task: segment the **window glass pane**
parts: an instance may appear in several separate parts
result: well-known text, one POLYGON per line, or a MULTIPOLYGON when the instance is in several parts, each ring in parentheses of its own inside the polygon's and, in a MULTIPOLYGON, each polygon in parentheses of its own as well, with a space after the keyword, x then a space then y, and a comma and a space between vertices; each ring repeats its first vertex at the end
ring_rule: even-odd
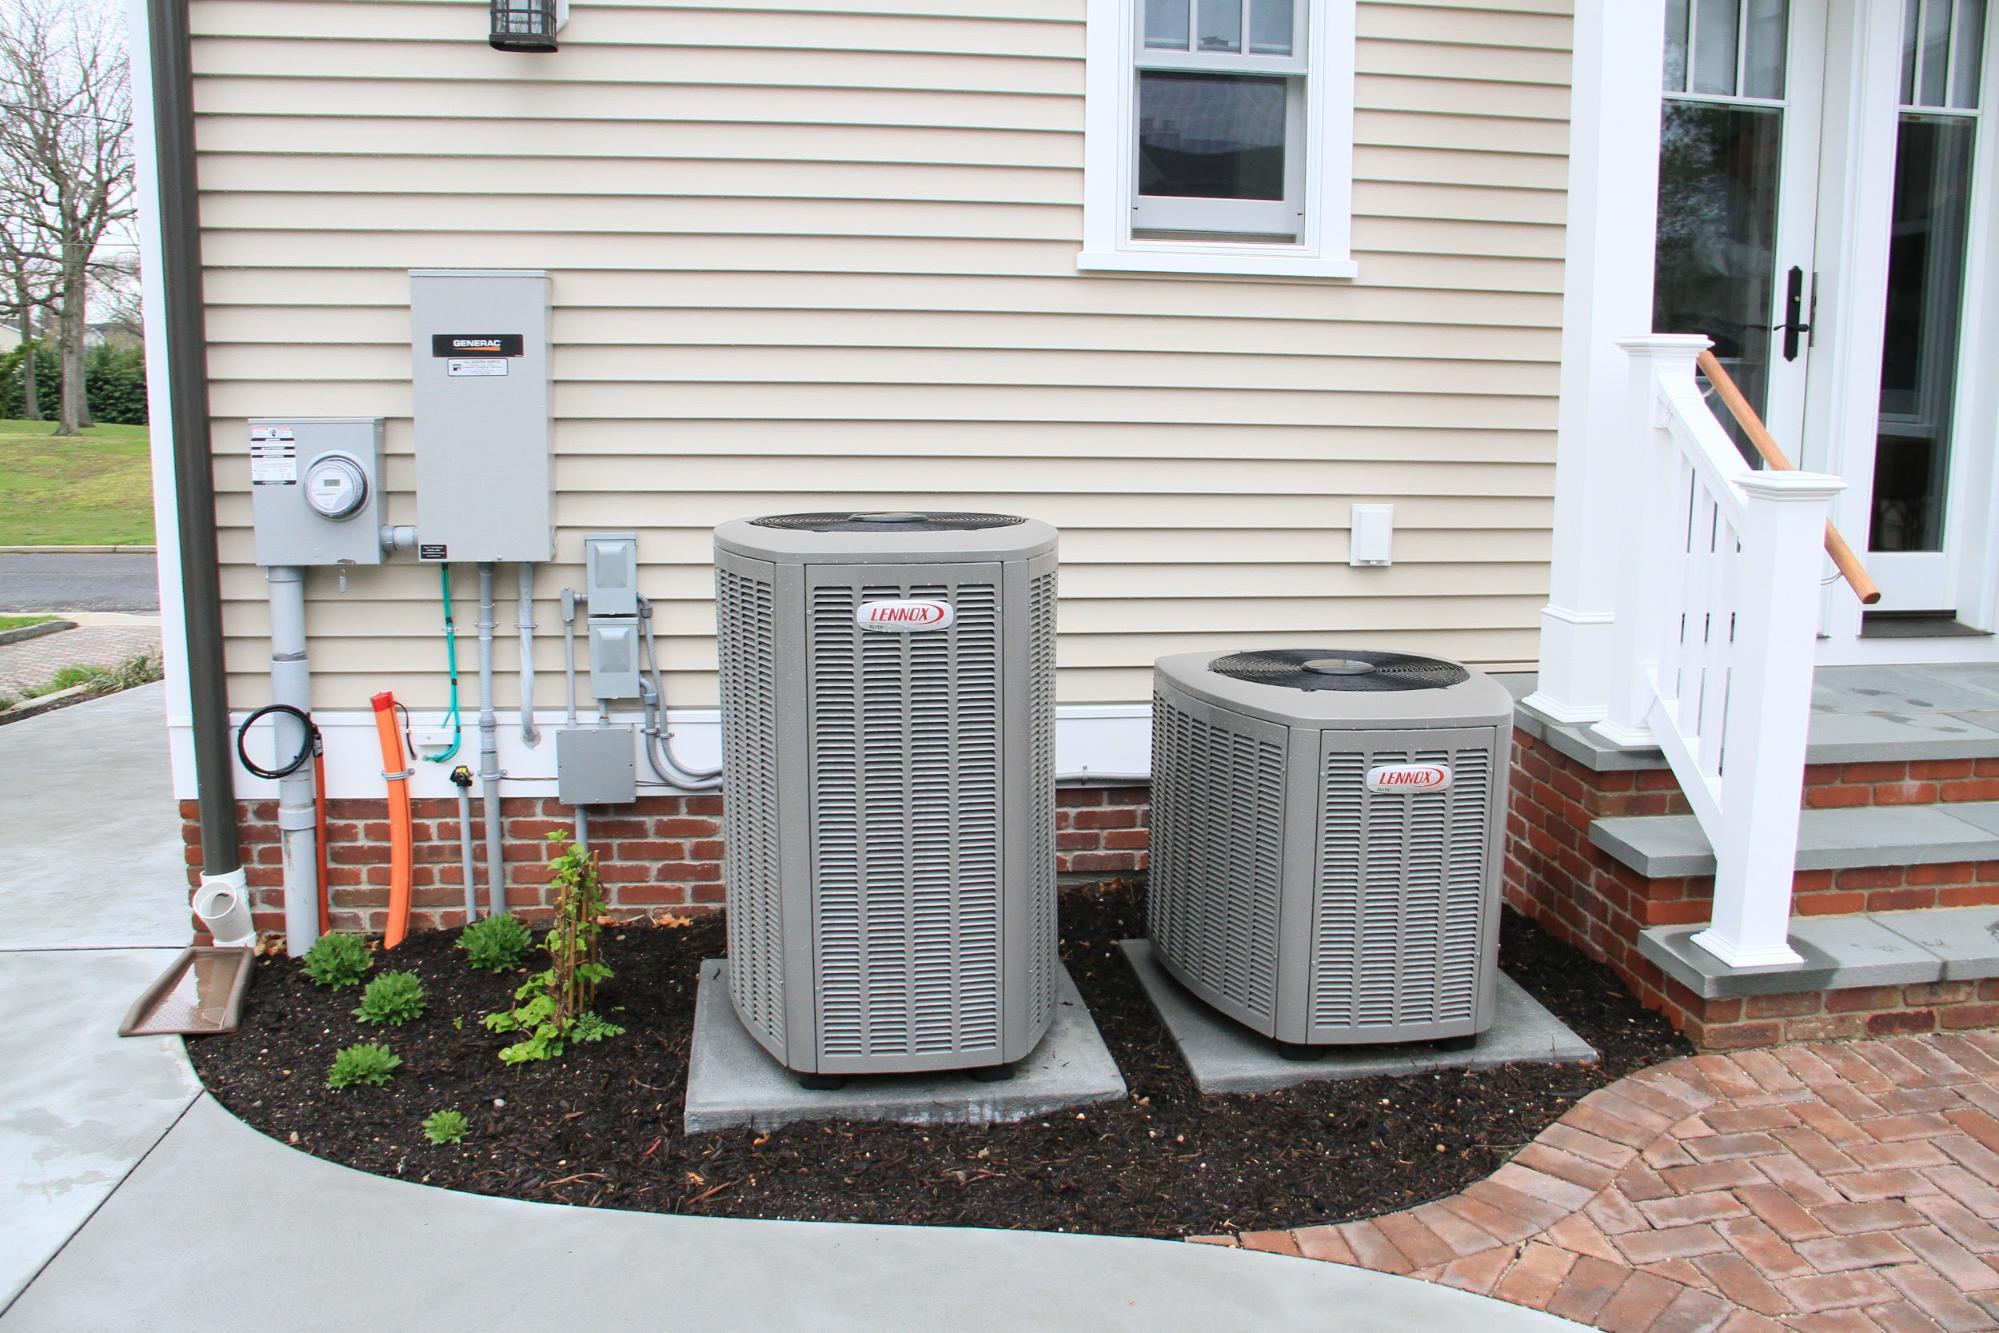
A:
POLYGON ((1258 54, 1290 55, 1293 49, 1293 0, 1250 0, 1250 34, 1251 52, 1258 54))
POLYGON ((1915 84, 1920 12, 1920 0, 1905 0, 1903 34, 1903 48, 1900 101, 1904 105, 1914 105, 1916 90, 1915 84))
POLYGON ((1242 0, 1197 0, 1199 18, 1196 49, 1203 51, 1217 51, 1240 52, 1242 44, 1242 0))
POLYGON ((1668 0, 1665 37, 1664 90, 1668 92, 1686 92, 1688 49, 1687 43, 1690 0, 1668 0))
POLYGON ((1785 64, 1788 33, 1786 0, 1749 0, 1744 96, 1779 99, 1785 95, 1785 64))
POLYGON ((1139 192, 1146 195, 1232 199, 1281 200, 1284 195, 1285 136, 1288 89, 1284 78, 1142 71, 1139 92, 1139 192))
POLYGON ((1188 46, 1190 7, 1189 0, 1145 0, 1144 45, 1149 48, 1186 50, 1188 46))
POLYGON ((1930 0, 1924 11, 1919 59, 1920 83, 1915 105, 1940 106, 1945 104, 1947 91, 1945 85, 1949 48, 1948 44, 1951 9, 1950 0, 1930 0))
POLYGON ((1697 0, 1696 7, 1693 68, 1693 92, 1732 95, 1737 92, 1737 38, 1740 16, 1740 0, 1697 0))
POLYGON ((1983 56, 1986 9, 1985 0, 1959 0, 1959 11, 1952 107, 1975 109, 1979 106, 1980 86, 1980 68, 1983 56))
POLYGON ((1766 406, 1776 272, 1775 242, 1783 111, 1769 107, 1716 105, 1667 99, 1663 107, 1653 325, 1655 332, 1706 334, 1715 344, 1715 353, 1760 413, 1766 406))
POLYGON ((1967 239, 1975 121, 1904 113, 1899 126, 1877 446, 1872 501, 1870 549, 1882 551, 1935 551, 1942 550, 1967 239))

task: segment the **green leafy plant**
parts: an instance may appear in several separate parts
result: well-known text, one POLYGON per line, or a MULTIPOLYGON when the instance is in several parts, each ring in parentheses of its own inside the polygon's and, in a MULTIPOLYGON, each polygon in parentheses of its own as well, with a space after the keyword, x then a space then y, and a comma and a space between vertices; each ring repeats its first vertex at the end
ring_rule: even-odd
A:
POLYGON ((519 965, 533 945, 531 933, 510 913, 500 913, 468 924, 461 932, 456 946, 466 952, 468 965, 477 970, 500 972, 510 970, 519 965))
POLYGON ((462 1113, 454 1109, 435 1111, 422 1122, 422 1129, 428 1140, 435 1145, 455 1144, 462 1142, 469 1132, 469 1122, 462 1113))
POLYGON ((303 967, 309 978, 321 986, 338 989, 359 985, 363 976, 372 964, 372 954, 365 940, 359 935, 348 933, 331 933, 320 937, 304 956, 303 967))
POLYGON ((402 1062, 388 1046, 372 1043, 358 1043, 342 1049, 336 1054, 327 1079, 327 1087, 338 1090, 358 1084, 376 1086, 387 1083, 402 1062))
POLYGON ((421 1016, 425 1010, 426 996, 420 980, 412 973, 405 971, 391 971, 378 975, 367 986, 359 1006, 353 1012, 361 1021, 381 1025, 400 1026, 421 1016))
POLYGON ((491 1031, 523 1034, 519 1040, 500 1051, 501 1060, 511 1065, 560 1057, 568 1041, 599 1041, 624 1031, 591 1012, 598 985, 614 974, 598 957, 599 921, 604 907, 595 857, 557 831, 547 837, 559 849, 551 863, 556 894, 555 919, 543 942, 552 966, 529 977, 515 992, 515 1007, 487 1015, 484 1023, 491 1031))

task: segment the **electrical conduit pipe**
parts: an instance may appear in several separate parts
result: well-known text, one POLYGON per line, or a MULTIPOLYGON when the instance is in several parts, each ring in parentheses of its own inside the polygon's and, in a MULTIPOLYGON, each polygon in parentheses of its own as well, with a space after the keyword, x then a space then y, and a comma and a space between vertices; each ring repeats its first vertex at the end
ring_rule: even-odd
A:
POLYGON ((497 741, 497 719, 494 704, 495 565, 489 561, 478 564, 480 583, 480 617, 478 622, 481 707, 479 718, 480 771, 487 854, 487 879, 489 910, 494 916, 506 912, 506 878, 504 865, 497 741))
POLYGON ((533 595, 534 567, 526 562, 517 565, 518 585, 518 618, 521 704, 520 713, 521 739, 526 746, 533 748, 539 744, 540 735, 534 719, 535 671, 533 657, 533 647, 536 625, 533 614, 533 595))
POLYGON ((411 902, 413 870, 413 843, 408 779, 415 770, 406 764, 402 738, 396 721, 393 693, 383 692, 371 698, 379 737, 387 787, 391 836, 391 880, 387 919, 384 932, 384 948, 393 949, 401 943, 407 932, 411 902))
MULTIPOLYGON (((285 895, 286 952, 293 957, 303 956, 318 938, 320 927, 317 832, 319 820, 313 765, 301 763, 278 779, 278 814, 285 895)), ((310 710, 310 670, 306 648, 304 573, 298 566, 272 566, 265 571, 269 590, 272 695, 274 703, 298 710, 297 715, 281 712, 274 714, 274 754, 299 754, 306 742, 304 715, 310 710)))

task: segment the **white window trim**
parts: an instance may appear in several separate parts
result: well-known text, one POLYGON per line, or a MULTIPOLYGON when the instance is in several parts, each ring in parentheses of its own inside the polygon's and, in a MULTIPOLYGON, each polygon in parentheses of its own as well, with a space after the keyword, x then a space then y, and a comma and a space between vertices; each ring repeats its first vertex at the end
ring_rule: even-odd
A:
POLYGON ((1080 270, 1275 277, 1351 279, 1359 273, 1351 254, 1355 16, 1355 0, 1308 0, 1304 221, 1297 243, 1135 239, 1131 235, 1136 123, 1135 35, 1139 0, 1087 0, 1084 244, 1076 262, 1080 270))

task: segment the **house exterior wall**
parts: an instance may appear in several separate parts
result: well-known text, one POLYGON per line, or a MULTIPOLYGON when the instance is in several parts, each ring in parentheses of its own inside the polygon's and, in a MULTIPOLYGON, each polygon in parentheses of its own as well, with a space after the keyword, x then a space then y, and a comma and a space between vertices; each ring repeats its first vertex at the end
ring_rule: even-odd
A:
MULTIPOLYGON (((1501 669, 1532 663, 1550 543, 1568 109, 1568 0, 1368 0, 1359 7, 1354 249, 1361 276, 1347 283, 1080 274, 1085 0, 886 0, 859 14, 831 1, 578 4, 555 56, 507 55, 485 47, 479 7, 398 0, 194 0, 192 18, 209 349, 231 704, 246 709, 268 700, 265 585, 252 557, 245 418, 272 414, 387 417, 391 522, 414 522, 407 269, 424 266, 545 268, 553 274, 557 557, 536 584, 544 632, 588 530, 636 529, 645 590, 661 605, 669 696, 678 708, 714 703, 709 529, 744 513, 882 503, 1016 510, 1064 529, 1059 696, 1067 703, 1145 700, 1152 658, 1173 650, 1334 640, 1434 652, 1501 669), (1349 502, 1396 503, 1395 567, 1345 565, 1349 502)), ((434 573, 403 556, 382 568, 308 576, 315 707, 349 711, 383 688, 422 710, 445 696, 434 573)), ((514 707, 512 607, 502 606, 499 706, 514 707)), ((560 676, 560 636, 547 636, 538 668, 560 676)))

